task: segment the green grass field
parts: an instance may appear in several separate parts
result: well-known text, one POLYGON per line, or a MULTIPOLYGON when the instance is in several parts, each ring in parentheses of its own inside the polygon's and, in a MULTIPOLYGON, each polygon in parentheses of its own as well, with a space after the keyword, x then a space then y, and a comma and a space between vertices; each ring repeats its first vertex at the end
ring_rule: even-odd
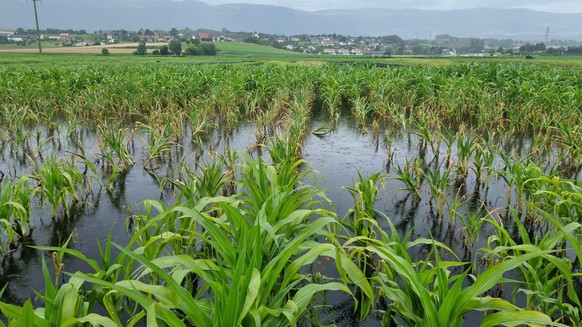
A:
MULTIPOLYGON (((493 57, 444 57, 414 56, 372 57, 336 56, 304 54, 253 44, 233 42, 231 43, 215 43, 218 50, 217 56, 153 56, 150 49, 147 56, 135 56, 129 53, 123 54, 116 53, 105 57, 100 53, 44 53, 40 55, 33 52, 23 52, 23 50, 30 51, 36 49, 36 45, 28 46, 1 45, 0 50, 14 50, 14 52, 0 52, 0 65, 17 65, 40 64, 63 65, 105 64, 125 64, 149 62, 157 62, 174 64, 183 63, 197 64, 206 63, 246 63, 250 64, 257 63, 274 62, 287 63, 291 62, 300 63, 317 63, 330 62, 343 63, 347 62, 368 63, 395 65, 444 65, 456 63, 483 63, 490 62, 536 64, 572 67, 582 67, 582 57, 558 56, 541 56, 528 60, 521 56, 493 57)), ((183 50, 189 46, 183 43, 183 50)))

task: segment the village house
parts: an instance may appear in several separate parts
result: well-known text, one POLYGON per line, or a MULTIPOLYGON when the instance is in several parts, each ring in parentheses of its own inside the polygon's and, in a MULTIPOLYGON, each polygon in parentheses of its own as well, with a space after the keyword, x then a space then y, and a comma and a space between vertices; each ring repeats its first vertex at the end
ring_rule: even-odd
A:
POLYGON ((29 35, 20 35, 12 34, 7 36, 7 38, 9 42, 23 42, 34 39, 35 38, 29 35))
POLYGON ((138 36, 140 41, 151 42, 156 43, 160 41, 160 36, 156 33, 152 34, 154 35, 140 35, 138 36))
POLYGON ((337 50, 338 54, 341 55, 350 55, 350 50, 346 48, 341 48, 337 50))
POLYGON ((213 41, 213 36, 206 32, 199 32, 197 36, 200 41, 213 41))
POLYGON ((71 39, 71 35, 70 37, 69 33, 60 33, 59 36, 59 40, 62 41, 70 41, 71 39))
POLYGON ((455 50, 453 49, 443 49, 441 54, 444 55, 451 56, 455 56, 457 55, 455 50))
POLYGON ((330 38, 325 38, 320 41, 321 46, 328 47, 336 46, 337 44, 337 40, 330 38))

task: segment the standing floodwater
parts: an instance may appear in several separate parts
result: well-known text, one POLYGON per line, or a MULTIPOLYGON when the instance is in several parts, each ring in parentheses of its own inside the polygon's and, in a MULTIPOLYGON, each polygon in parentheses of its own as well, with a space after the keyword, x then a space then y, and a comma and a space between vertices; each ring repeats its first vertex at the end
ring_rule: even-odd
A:
POLYGON ((582 145, 579 86, 582 79, 580 70, 504 64, 382 68, 362 65, 199 65, 135 65, 119 66, 0 68, 0 233, 2 301, 17 307, 0 306, 5 319, 17 322, 37 308, 36 318, 48 324, 98 322, 119 325, 157 320, 173 325, 251 325, 258 320, 265 324, 409 325, 469 325, 482 324, 580 323, 580 273, 582 145), (74 311, 57 311, 73 303, 74 311))

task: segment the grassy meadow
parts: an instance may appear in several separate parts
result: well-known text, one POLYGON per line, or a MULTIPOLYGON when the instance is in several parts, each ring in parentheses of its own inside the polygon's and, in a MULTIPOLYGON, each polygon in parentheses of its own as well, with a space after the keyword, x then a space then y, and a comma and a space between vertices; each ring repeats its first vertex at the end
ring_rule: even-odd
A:
MULTIPOLYGON (((453 57, 403 56, 381 57, 337 56, 303 54, 255 44, 236 42, 215 42, 218 52, 217 56, 184 56, 180 57, 170 56, 151 56, 152 49, 160 48, 158 44, 148 43, 148 56, 135 56, 131 54, 135 47, 125 47, 122 43, 114 46, 118 48, 111 48, 107 46, 97 46, 77 48, 73 47, 63 48, 48 44, 47 51, 51 48, 58 48, 64 52, 38 54, 36 45, 27 47, 8 45, 0 45, 0 64, 5 65, 35 64, 72 65, 95 63, 108 63, 121 64, 151 62, 175 63, 256 62, 309 63, 332 62, 352 62, 373 63, 397 65, 446 65, 458 63, 508 63, 559 66, 576 68, 582 66, 582 57, 568 56, 539 56, 532 60, 519 56, 483 57, 453 57), (103 56, 100 49, 105 47, 112 49, 120 49, 125 53, 113 53, 108 56, 103 56)), ((188 47, 184 43, 183 48, 188 47)))
POLYGON ((30 298, 16 304, 3 297, 0 306, 4 321, 16 326, 135 326, 283 326, 373 324, 407 326, 580 326, 582 322, 582 88, 582 60, 575 58, 480 58, 426 57, 354 58, 301 55, 249 44, 219 43, 216 57, 169 57, 128 55, 0 53, 0 251, 6 260, 21 261, 27 251, 38 251, 37 275, 42 277, 42 287, 30 298), (354 132, 373 141, 387 168, 367 175, 358 171, 351 185, 342 185, 350 204, 342 213, 315 180, 315 173, 303 155, 306 139, 327 141, 340 134, 339 123, 347 119, 354 132), (154 183, 161 195, 137 203, 117 204, 126 214, 127 241, 120 245, 112 236, 91 246, 92 253, 76 248, 76 242, 93 242, 71 232, 55 244, 34 237, 46 225, 68 226, 97 216, 78 214, 104 205, 100 195, 114 203, 115 195, 144 191, 124 189, 135 175, 154 183), (243 123, 251 127, 244 148, 233 148, 243 123), (83 269, 68 270, 71 261, 83 262, 83 269), (325 117, 325 123, 313 126, 314 116, 325 117))

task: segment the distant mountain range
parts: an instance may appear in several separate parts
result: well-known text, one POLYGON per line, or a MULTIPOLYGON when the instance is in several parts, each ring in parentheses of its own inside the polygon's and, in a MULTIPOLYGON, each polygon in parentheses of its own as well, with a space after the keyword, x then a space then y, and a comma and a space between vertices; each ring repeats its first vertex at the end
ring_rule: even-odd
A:
MULTIPOLYGON (((564 14, 541 12, 524 9, 497 9, 485 8, 445 11, 406 9, 375 9, 304 11, 275 6, 243 4, 211 5, 195 0, 106 0, 100 1, 76 0, 46 0, 39 3, 39 19, 42 28, 83 29, 90 31, 119 29, 136 30, 143 28, 168 30, 173 27, 180 29, 188 27, 192 29, 205 28, 219 30, 225 27, 229 30, 291 35, 298 34, 332 34, 374 36, 395 34, 408 39, 414 38, 431 39, 440 34, 448 34, 461 37, 486 37, 541 41, 545 40, 548 26, 550 39, 566 39, 582 41, 582 14, 564 14)), ((16 0, 0 0, 0 28, 34 28, 34 19, 32 1, 16 0)))

